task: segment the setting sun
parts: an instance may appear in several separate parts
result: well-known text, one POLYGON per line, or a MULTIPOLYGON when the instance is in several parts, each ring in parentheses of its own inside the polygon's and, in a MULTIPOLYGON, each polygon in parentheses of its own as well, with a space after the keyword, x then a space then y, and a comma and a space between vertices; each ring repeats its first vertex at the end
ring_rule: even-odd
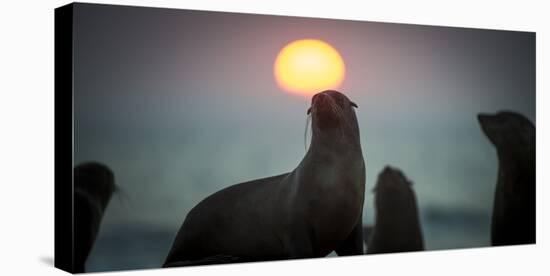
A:
POLYGON ((343 81, 345 73, 345 65, 339 53, 330 45, 320 40, 310 39, 303 39, 294 41, 286 45, 279 53, 275 61, 274 68, 274 72, 275 78, 279 86, 286 91, 297 94, 309 96, 326 89, 337 89, 343 81))

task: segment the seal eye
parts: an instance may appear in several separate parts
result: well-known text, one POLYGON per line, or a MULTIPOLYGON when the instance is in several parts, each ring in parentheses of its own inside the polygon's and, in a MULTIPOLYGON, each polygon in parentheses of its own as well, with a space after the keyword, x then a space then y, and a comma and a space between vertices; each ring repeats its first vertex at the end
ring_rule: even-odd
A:
POLYGON ((357 104, 353 102, 350 101, 351 106, 357 108, 358 108, 357 104))

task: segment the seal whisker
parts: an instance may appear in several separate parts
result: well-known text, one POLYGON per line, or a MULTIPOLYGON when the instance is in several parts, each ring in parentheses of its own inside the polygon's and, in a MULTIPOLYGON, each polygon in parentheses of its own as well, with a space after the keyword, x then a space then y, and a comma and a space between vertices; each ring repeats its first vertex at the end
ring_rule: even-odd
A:
POLYGON ((132 200, 131 199, 127 192, 119 186, 116 186, 114 192, 114 193, 117 197, 117 198, 121 205, 126 207, 129 206, 133 206, 132 200))
POLYGON ((307 139, 309 127, 311 120, 311 114, 310 114, 307 116, 306 123, 304 137, 304 143, 305 151, 307 151, 307 139))

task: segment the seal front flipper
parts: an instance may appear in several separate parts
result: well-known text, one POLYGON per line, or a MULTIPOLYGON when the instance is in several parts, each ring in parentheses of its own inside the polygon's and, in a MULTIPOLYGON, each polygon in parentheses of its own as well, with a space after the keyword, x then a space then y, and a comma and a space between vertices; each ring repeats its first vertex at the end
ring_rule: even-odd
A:
POLYGON ((362 255, 364 254, 363 243, 362 218, 362 214, 359 220, 354 228, 347 238, 335 251, 339 256, 362 255))
POLYGON ((294 228, 300 229, 288 234, 288 237, 284 239, 285 249, 288 253, 288 259, 310 258, 313 257, 322 257, 315 254, 315 251, 313 246, 311 237, 312 237, 311 229, 305 224, 299 223, 293 225, 294 228))
POLYGON ((368 248, 368 244, 369 238, 372 233, 374 226, 372 225, 364 225, 363 228, 363 238, 364 242, 368 248))

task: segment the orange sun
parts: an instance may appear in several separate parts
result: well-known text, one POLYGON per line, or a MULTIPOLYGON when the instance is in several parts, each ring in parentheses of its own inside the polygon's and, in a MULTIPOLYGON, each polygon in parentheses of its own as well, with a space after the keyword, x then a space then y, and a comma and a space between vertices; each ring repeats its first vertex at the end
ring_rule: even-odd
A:
POLYGON ((330 45, 320 40, 310 39, 303 39, 294 41, 285 46, 279 53, 274 64, 274 75, 278 84, 282 89, 295 94, 310 96, 325 89, 337 89, 341 84, 344 79, 345 71, 345 65, 339 53, 330 45))

